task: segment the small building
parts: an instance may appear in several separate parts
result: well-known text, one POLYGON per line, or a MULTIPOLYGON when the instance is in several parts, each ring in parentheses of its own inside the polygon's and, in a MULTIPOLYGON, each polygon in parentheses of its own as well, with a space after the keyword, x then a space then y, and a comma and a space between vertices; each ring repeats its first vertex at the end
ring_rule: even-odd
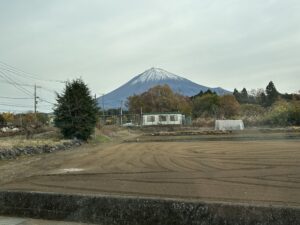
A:
POLYGON ((179 113, 146 113, 148 114, 143 114, 142 119, 142 124, 143 126, 160 125, 182 125, 185 118, 185 116, 179 113))
POLYGON ((215 130, 244 130, 244 124, 242 120, 216 120, 215 123, 215 130))

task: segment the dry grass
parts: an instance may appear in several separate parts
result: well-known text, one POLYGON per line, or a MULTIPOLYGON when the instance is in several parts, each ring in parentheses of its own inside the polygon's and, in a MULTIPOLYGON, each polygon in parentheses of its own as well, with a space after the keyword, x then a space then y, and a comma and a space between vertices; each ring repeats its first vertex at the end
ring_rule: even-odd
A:
POLYGON ((139 131, 133 130, 116 126, 105 126, 100 129, 96 129, 95 132, 96 133, 92 135, 90 141, 89 139, 89 143, 93 144, 97 144, 111 142, 118 142, 133 138, 140 135, 142 133, 139 131))
MULTIPOLYGON (((0 149, 8 149, 18 147, 33 146, 31 147, 46 145, 55 146, 53 145, 63 144, 64 142, 68 142, 68 140, 64 140, 58 129, 52 129, 44 133, 35 134, 32 139, 28 139, 23 135, 14 136, 8 137, 0 137, 0 149)), ((100 129, 96 129, 96 133, 91 136, 89 143, 93 144, 97 144, 109 142, 117 142, 132 138, 140 133, 136 131, 132 131, 128 129, 114 126, 107 126, 100 129)))
POLYGON ((16 147, 35 146, 49 145, 52 146, 59 144, 61 144, 68 141, 63 139, 57 130, 54 130, 50 131, 39 134, 34 135, 32 138, 28 139, 23 135, 14 136, 10 137, 4 137, 0 138, 0 149, 8 149, 16 147))

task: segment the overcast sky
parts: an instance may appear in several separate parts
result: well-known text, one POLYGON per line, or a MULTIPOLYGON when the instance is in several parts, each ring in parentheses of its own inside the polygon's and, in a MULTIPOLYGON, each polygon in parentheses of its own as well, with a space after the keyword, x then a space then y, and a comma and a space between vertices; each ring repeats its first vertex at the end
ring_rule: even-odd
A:
MULTIPOLYGON (((93 92, 98 94, 110 92, 138 74, 151 67, 159 67, 205 86, 214 87, 220 86, 231 91, 235 88, 241 89, 264 88, 271 79, 280 92, 298 92, 300 84, 300 0, 294 0, 147 0, 106 1, 98 0, 53 0, 49 1, 31 0, 0 0, 0 61, 32 74, 41 79, 63 80, 81 77, 86 81, 93 92)), ((45 82, 13 75, 6 71, 14 81, 29 84, 37 83, 49 89, 38 88, 38 95, 52 103, 54 96, 49 90, 61 90, 62 84, 55 82, 45 82)), ((0 96, 23 97, 23 92, 8 84, 0 76, 0 96)), ((12 101, 0 99, 0 111, 12 107, 2 105, 7 102, 32 107, 32 100, 12 101)), ((47 101, 40 104, 41 108, 47 109, 47 101)), ((34 89, 29 86, 23 86, 30 91, 34 89)))

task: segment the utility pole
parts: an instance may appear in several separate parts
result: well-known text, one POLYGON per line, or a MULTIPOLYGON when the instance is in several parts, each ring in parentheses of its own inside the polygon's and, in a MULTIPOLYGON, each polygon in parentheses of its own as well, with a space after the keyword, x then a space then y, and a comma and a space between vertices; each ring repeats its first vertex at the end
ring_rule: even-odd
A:
POLYGON ((21 127, 23 127, 23 123, 21 114, 19 114, 20 126, 21 127))
POLYGON ((38 101, 37 103, 36 89, 36 84, 34 84, 34 100, 33 98, 34 104, 34 115, 36 118, 36 108, 38 101))
POLYGON ((102 105, 103 119, 104 119, 105 110, 104 107, 104 94, 102 94, 102 105))
POLYGON ((104 126, 106 120, 105 117, 104 101, 104 95, 102 92, 102 121, 104 126))
POLYGON ((140 109, 140 121, 141 127, 143 124, 143 118, 142 113, 143 115, 142 106, 140 109))
POLYGON ((123 114, 122 110, 123 100, 121 100, 121 104, 120 113, 120 125, 122 126, 123 123, 122 118, 122 114, 123 114))
POLYGON ((34 114, 36 115, 37 102, 36 89, 36 83, 34 86, 34 114))
MULTIPOLYGON (((97 115, 97 119, 96 126, 94 129, 94 139, 96 139, 96 133, 97 127, 97 123, 99 120, 97 115)), ((94 97, 96 103, 97 98, 96 93, 94 96, 94 97)))
POLYGON ((99 93, 97 94, 102 95, 101 99, 102 107, 102 122, 104 126, 105 123, 105 114, 104 101, 104 97, 105 93, 99 93))
POLYGON ((39 85, 38 87, 35 83, 34 88, 34 113, 36 117, 37 109, 37 105, 38 101, 36 100, 40 97, 37 96, 37 88, 41 88, 39 85))

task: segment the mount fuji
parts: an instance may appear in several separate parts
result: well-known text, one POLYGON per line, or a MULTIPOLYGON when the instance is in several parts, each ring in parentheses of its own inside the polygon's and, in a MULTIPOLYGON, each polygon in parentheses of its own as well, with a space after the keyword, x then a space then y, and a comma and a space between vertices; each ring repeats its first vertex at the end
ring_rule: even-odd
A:
POLYGON ((162 85, 167 84, 175 92, 185 96, 192 96, 197 94, 201 91, 205 92, 209 89, 219 95, 229 94, 230 92, 226 90, 219 87, 215 88, 212 88, 197 84, 189 80, 159 68, 151 68, 140 74, 136 76, 132 79, 123 85, 111 92, 101 97, 97 98, 97 102, 99 106, 107 109, 120 108, 121 102, 125 103, 128 97, 136 94, 140 94, 144 92, 157 85, 162 85))

